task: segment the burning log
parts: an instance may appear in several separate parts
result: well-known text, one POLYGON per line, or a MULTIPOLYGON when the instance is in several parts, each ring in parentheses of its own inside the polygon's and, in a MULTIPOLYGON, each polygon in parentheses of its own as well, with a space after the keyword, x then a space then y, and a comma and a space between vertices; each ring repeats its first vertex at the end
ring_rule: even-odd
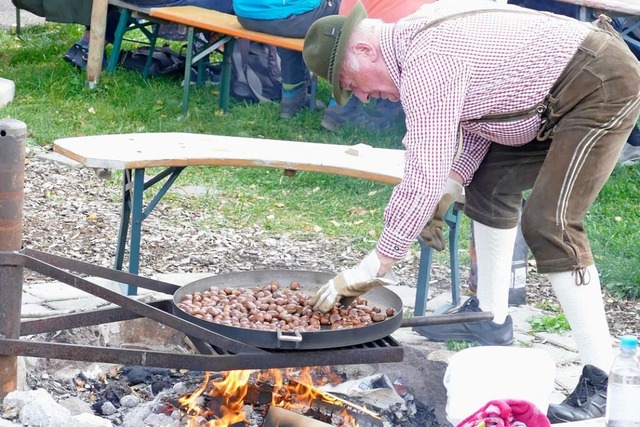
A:
POLYGON ((321 427, 332 426, 324 422, 312 419, 304 415, 299 414, 289 410, 275 406, 271 406, 264 421, 263 427, 297 427, 301 426, 310 427, 321 427))

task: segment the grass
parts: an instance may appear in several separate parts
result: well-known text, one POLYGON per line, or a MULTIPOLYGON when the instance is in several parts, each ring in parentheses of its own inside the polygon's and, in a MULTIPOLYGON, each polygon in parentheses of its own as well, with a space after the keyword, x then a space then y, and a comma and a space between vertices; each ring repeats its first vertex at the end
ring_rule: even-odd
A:
POLYGON ((570 327, 568 322, 564 314, 561 313, 556 315, 541 315, 532 317, 529 321, 531 328, 532 332, 549 332, 556 333, 569 331, 570 327))
POLYGON ((467 341, 447 340, 445 343, 445 347, 447 350, 456 352, 459 351, 469 348, 476 347, 480 346, 480 344, 476 342, 467 341))
MULTIPOLYGON (((28 144, 48 145, 58 138, 84 135, 135 132, 187 132, 351 145, 363 142, 378 147, 401 148, 402 126, 383 132, 352 128, 331 134, 320 127, 321 111, 305 112, 290 120, 278 119, 278 104, 249 105, 233 101, 230 114, 224 114, 218 108, 218 86, 205 86, 191 90, 188 118, 181 115, 182 89, 178 80, 167 78, 159 78, 143 81, 139 73, 120 69, 113 74, 103 73, 97 90, 85 90, 85 73, 71 67, 62 60, 63 53, 82 36, 83 27, 73 25, 47 24, 22 29, 20 38, 11 30, 0 30, 0 68, 2 76, 17 83, 15 101, 0 111, 0 116, 14 118, 26 123, 29 130, 28 144)), ((364 249, 371 249, 381 230, 383 211, 391 191, 390 186, 349 178, 306 172, 287 177, 277 170, 240 168, 188 168, 179 180, 179 185, 203 185, 210 188, 215 197, 169 197, 166 202, 210 212, 207 228, 261 226, 275 234, 306 235, 322 233, 328 236, 346 236, 364 249)), ((635 298, 640 297, 640 214, 636 208, 640 197, 640 166, 617 169, 588 214, 586 225, 604 284, 611 293, 635 298)), ((461 263, 468 264, 469 221, 465 217, 461 229, 461 263)), ((319 83, 319 99, 328 99, 331 91, 324 81, 319 83)), ((436 263, 447 263, 447 251, 436 254, 436 263)), ((119 186, 118 176, 114 176, 107 185, 119 186)))

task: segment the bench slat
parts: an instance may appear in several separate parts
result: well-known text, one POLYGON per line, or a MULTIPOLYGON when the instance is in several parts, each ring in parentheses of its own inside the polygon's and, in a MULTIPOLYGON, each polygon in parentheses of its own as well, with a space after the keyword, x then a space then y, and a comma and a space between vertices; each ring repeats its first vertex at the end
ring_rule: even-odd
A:
POLYGON ((200 29, 228 35, 239 38, 260 42, 298 51, 302 51, 304 38, 292 38, 277 36, 244 29, 238 21, 236 16, 216 11, 193 6, 175 6, 173 7, 151 8, 150 15, 155 18, 158 18, 196 28, 200 29))
POLYGON ((397 184, 403 175, 404 150, 377 148, 362 144, 352 146, 211 135, 183 133, 142 133, 132 134, 102 135, 59 139, 54 142, 54 150, 88 167, 112 169, 138 169, 151 167, 188 166, 222 166, 263 167, 310 171, 335 174, 392 184, 397 184))

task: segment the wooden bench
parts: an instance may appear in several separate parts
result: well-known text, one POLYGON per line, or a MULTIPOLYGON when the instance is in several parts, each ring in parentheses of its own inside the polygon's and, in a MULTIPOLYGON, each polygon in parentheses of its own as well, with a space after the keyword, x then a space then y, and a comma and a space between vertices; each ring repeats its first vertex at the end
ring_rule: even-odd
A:
MULTIPOLYGON (((120 0, 108 0, 109 5, 120 8, 121 12, 120 20, 115 34, 113 47, 107 70, 112 73, 117 66, 125 33, 132 30, 141 30, 148 40, 149 48, 152 53, 156 45, 160 25, 170 23, 184 26, 187 40, 186 57, 183 91, 182 114, 187 115, 190 85, 185 83, 191 81, 191 68, 196 65, 199 69, 198 77, 202 76, 207 59, 212 52, 219 51, 223 52, 221 83, 219 105, 222 110, 228 111, 231 85, 231 53, 236 39, 245 39, 302 52, 304 39, 283 37, 244 29, 237 20, 236 16, 216 11, 193 6, 185 6, 150 8, 143 8, 132 5, 120 0), (196 30, 211 32, 220 36, 211 38, 210 42, 196 50, 195 45, 196 30)), ((316 77, 312 75, 310 109, 314 108, 317 83, 316 77)), ((143 74, 143 78, 147 77, 151 62, 151 55, 149 55, 143 74)), ((94 47, 90 44, 89 58, 92 59, 91 51, 94 47)), ((94 28, 93 17, 91 28, 94 28)))
MULTIPOLYGON (((362 144, 352 146, 182 133, 144 133, 137 134, 103 135, 59 139, 54 142, 54 150, 90 168, 103 168, 123 171, 123 193, 121 221, 117 241, 115 268, 122 269, 127 241, 129 237, 129 273, 139 273, 142 222, 148 217, 184 169, 189 166, 214 166, 276 168, 291 172, 299 170, 334 174, 369 180, 394 185, 400 181, 403 174, 404 150, 377 148, 362 144), (157 185, 161 187, 145 205, 144 192, 157 185), (147 168, 160 168, 160 172, 151 177, 145 177, 147 168)), ((461 212, 453 207, 448 214, 450 259, 452 274, 452 305, 458 304, 460 298, 457 249, 458 227, 461 212)), ((429 286, 432 255, 432 249, 420 241, 421 247, 421 257, 416 300, 416 315, 424 314, 429 286)), ((131 296, 137 292, 135 288, 125 287, 124 291, 131 296)))

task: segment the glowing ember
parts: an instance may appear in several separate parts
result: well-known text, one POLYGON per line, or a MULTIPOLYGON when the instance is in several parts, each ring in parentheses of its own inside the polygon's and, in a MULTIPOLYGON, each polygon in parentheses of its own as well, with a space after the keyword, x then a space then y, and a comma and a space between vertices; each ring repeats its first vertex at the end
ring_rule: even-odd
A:
POLYGON ((210 380, 210 373, 206 374, 204 384, 190 395, 186 395, 178 400, 189 417, 188 427, 228 427, 238 423, 248 422, 244 409, 245 401, 250 387, 261 389, 270 388, 271 398, 270 405, 284 408, 294 412, 303 413, 315 403, 322 402, 340 409, 335 411, 339 416, 341 425, 358 427, 357 423, 346 407, 379 419, 377 414, 365 408, 323 392, 313 385, 314 381, 320 385, 335 381, 337 376, 331 374, 328 368, 324 369, 320 379, 314 380, 310 368, 297 369, 257 371, 246 370, 225 372, 222 378, 214 381, 210 380), (202 401, 206 400, 215 401, 215 405, 205 405, 202 401))

